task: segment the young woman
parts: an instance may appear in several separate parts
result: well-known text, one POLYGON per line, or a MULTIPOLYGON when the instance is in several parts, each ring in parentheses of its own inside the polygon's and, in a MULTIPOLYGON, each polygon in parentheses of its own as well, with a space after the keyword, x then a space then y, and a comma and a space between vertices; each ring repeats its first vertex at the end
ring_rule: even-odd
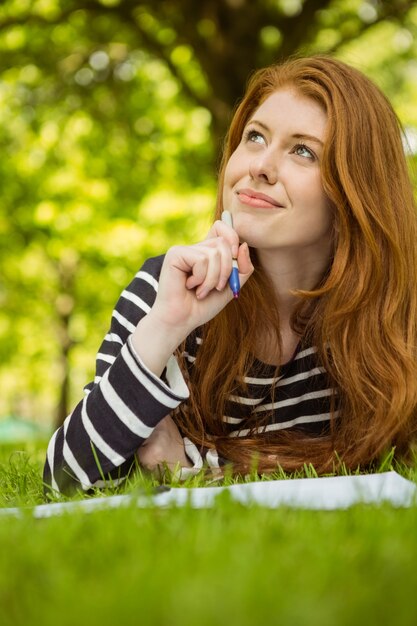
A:
POLYGON ((149 259, 120 298, 113 313, 111 327, 98 353, 96 379, 85 388, 86 395, 49 442, 44 481, 57 491, 80 485, 85 489, 123 480, 138 460, 146 468, 181 465, 183 475, 231 462, 235 472, 245 472, 255 465, 261 473, 280 467, 290 471, 311 462, 319 473, 335 471, 342 462, 349 468, 369 466, 394 445, 399 458, 410 459, 417 432, 417 374, 416 359, 417 297, 417 217, 398 121, 384 94, 360 72, 330 57, 299 58, 255 73, 231 123, 220 173, 216 220, 204 241, 191 246, 174 246, 162 257, 149 259), (242 289, 237 300, 228 285, 233 258, 237 258, 242 289), (224 209, 233 215, 233 228, 219 220, 224 209))

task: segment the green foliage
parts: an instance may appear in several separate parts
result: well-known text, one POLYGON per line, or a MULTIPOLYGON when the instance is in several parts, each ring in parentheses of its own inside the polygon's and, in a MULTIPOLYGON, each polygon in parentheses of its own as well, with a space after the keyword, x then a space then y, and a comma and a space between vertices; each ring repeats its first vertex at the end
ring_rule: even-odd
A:
POLYGON ((51 46, 41 28, 21 26, 0 33, 0 50, 7 51, 11 65, 3 71, 0 86, 0 143, 3 154, 1 162, 0 261, 3 269, 0 285, 0 350, 2 395, 0 413, 13 411, 51 420, 58 393, 69 366, 76 360, 79 366, 73 373, 78 396, 93 372, 93 356, 106 330, 110 312, 119 294, 147 256, 163 253, 173 240, 188 242, 204 234, 213 198, 213 178, 210 172, 209 113, 191 105, 182 98, 177 84, 163 64, 139 49, 128 54, 128 36, 118 32, 123 44, 104 34, 106 24, 94 26, 109 42, 93 54, 81 35, 86 19, 76 15, 70 22, 53 28, 51 46))
POLYGON ((412 2, 325 0, 315 3, 292 0, 249 2, 170 0, 138 2, 131 0, 66 0, 5 0, 0 7, 0 227, 0 414, 16 413, 50 423, 58 411, 61 420, 80 395, 82 387, 93 375, 94 355, 108 325, 110 313, 118 295, 147 256, 163 253, 174 242, 192 242, 204 236, 214 203, 216 162, 219 143, 247 77, 255 67, 294 52, 332 52, 364 70, 387 92, 412 140, 417 143, 416 39, 417 11, 412 2))

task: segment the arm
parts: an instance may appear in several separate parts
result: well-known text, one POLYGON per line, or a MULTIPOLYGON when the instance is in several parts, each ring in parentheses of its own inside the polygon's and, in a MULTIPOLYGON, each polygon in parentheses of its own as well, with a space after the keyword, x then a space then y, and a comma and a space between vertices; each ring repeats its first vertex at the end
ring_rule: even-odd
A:
POLYGON ((84 489, 103 486, 103 474, 105 479, 112 478, 114 484, 126 477, 132 467, 135 451, 150 434, 157 423, 182 401, 188 397, 188 390, 174 358, 168 360, 163 380, 148 369, 132 346, 131 336, 137 325, 146 315, 155 301, 162 258, 148 260, 130 285, 123 292, 114 310, 109 332, 104 339, 96 358, 96 375, 93 383, 86 386, 84 397, 53 436, 49 444, 44 473, 45 483, 58 491, 66 491, 80 486, 84 489))
MULTIPOLYGON (((172 353, 191 331, 216 315, 232 298, 231 290, 225 289, 231 268, 231 246, 238 244, 236 232, 217 221, 207 241, 193 246, 171 248, 165 257, 158 285, 148 274, 146 267, 137 275, 140 285, 133 285, 123 293, 113 314, 111 332, 107 335, 97 358, 97 375, 94 383, 86 388, 87 394, 54 435, 49 445, 44 477, 46 483, 59 490, 65 490, 71 486, 81 484, 84 489, 99 485, 110 477, 115 481, 123 479, 131 468, 136 450, 148 439, 159 422, 188 397, 188 391, 172 353), (153 293, 149 297, 149 285, 153 293)), ((241 246, 239 263, 242 267, 241 284, 245 282, 253 270, 246 246, 241 246)))
POLYGON ((182 468, 191 468, 192 466, 186 454, 183 439, 177 427, 172 418, 168 415, 159 422, 148 439, 144 441, 136 453, 141 465, 147 469, 161 475, 166 465, 172 472, 179 466, 182 468))

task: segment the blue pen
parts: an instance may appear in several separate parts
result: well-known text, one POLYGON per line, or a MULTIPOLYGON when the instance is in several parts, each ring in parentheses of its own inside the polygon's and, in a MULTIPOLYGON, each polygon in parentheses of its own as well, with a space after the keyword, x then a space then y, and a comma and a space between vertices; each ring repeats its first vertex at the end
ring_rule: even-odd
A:
MULTIPOLYGON (((233 257, 232 264, 232 271, 229 278, 229 285, 233 293, 234 299, 238 298, 240 290, 240 286, 239 273, 237 259, 233 257)), ((226 224, 233 228, 233 222, 231 213, 228 211, 222 211, 222 221, 226 224)))

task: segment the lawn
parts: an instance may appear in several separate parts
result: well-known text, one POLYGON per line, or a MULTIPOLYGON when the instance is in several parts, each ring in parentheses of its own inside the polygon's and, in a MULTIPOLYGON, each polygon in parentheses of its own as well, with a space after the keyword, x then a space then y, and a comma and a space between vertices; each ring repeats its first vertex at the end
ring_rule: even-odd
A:
MULTIPOLYGON (((139 509, 132 507, 84 514, 74 513, 48 519, 35 520, 28 512, 22 519, 0 518, 1 565, 0 570, 0 625, 67 625, 146 624, 158 626, 240 626, 264 624, 326 626, 389 624, 415 626, 417 622, 417 508, 396 509, 388 505, 376 506, 359 505, 342 512, 306 511, 283 508, 274 510, 242 506, 223 497, 213 509, 194 510, 189 507, 164 510, 155 508, 139 509)), ((1 507, 42 503, 41 468, 45 451, 40 447, 14 453, 10 448, 0 450, 1 507)))

